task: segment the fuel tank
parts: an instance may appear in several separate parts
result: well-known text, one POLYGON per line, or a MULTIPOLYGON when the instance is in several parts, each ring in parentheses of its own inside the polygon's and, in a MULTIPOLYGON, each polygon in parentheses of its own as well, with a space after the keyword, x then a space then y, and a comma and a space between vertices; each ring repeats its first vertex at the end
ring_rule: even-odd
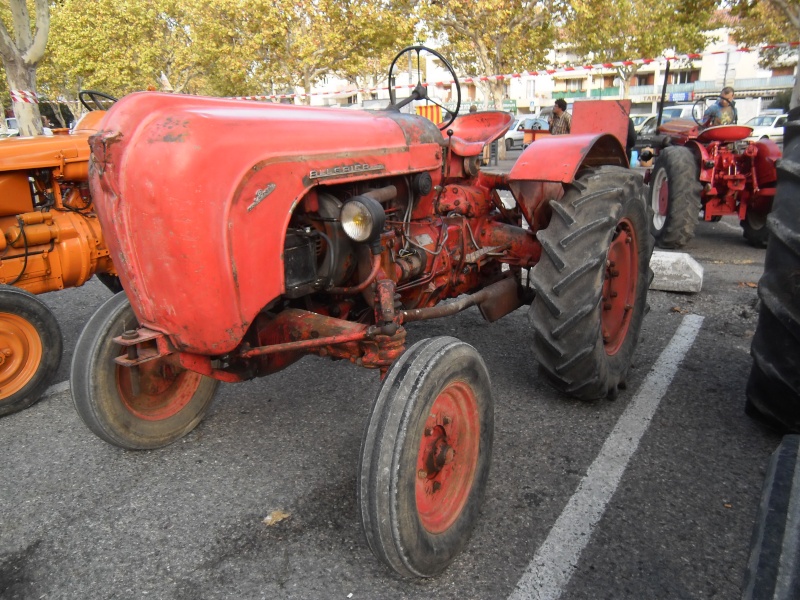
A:
POLYGON ((91 138, 90 185, 94 202, 114 263, 140 322, 169 336, 179 350, 217 356, 235 348, 260 310, 285 291, 282 251, 289 218, 301 199, 315 187, 441 169, 443 137, 435 125, 424 118, 392 112, 374 112, 329 108, 317 108, 142 92, 125 97, 112 107, 100 125, 101 132, 91 138))

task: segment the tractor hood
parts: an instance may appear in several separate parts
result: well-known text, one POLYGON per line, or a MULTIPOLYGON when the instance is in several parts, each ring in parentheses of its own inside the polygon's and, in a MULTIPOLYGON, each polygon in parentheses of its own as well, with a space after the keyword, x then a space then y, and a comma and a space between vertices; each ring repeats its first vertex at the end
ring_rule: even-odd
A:
POLYGON ((88 176, 89 145, 88 138, 96 132, 98 124, 105 115, 105 111, 92 111, 83 116, 71 134, 66 129, 58 130, 66 133, 49 136, 0 138, 0 171, 12 171, 42 168, 56 168, 55 176, 75 180, 86 180, 88 176))
POLYGON ((74 134, 30 137, 15 137, 0 139, 0 171, 12 171, 42 168, 53 168, 57 169, 56 177, 64 176, 64 169, 71 170, 70 165, 82 165, 82 176, 69 178, 85 180, 87 176, 86 167, 89 157, 89 150, 88 139, 92 132, 82 132, 74 134))
POLYGON ((282 256, 285 234, 292 211, 313 187, 441 169, 443 137, 435 125, 425 118, 392 112, 375 112, 309 107, 153 93, 128 95, 112 107, 91 142, 92 152, 90 183, 94 202, 117 270, 141 324, 169 335, 179 350, 210 355, 223 354, 235 348, 259 311, 285 291, 282 256))

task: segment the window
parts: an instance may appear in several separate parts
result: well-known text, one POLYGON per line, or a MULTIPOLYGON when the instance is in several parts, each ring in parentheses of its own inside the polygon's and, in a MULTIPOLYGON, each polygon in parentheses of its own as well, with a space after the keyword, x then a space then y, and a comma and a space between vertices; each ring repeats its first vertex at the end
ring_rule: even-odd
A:
POLYGON ((535 78, 529 78, 526 82, 526 98, 534 98, 536 93, 536 82, 535 78))
POLYGON ((699 78, 699 70, 684 70, 670 73, 669 78, 669 84, 676 84, 691 83, 697 81, 699 78))
POLYGON ((793 65, 788 67, 780 67, 772 69, 772 77, 785 76, 790 76, 794 75, 794 71, 795 69, 793 65))
POLYGON ((576 78, 574 79, 568 79, 565 81, 566 85, 566 91, 582 91, 582 86, 583 80, 576 78))

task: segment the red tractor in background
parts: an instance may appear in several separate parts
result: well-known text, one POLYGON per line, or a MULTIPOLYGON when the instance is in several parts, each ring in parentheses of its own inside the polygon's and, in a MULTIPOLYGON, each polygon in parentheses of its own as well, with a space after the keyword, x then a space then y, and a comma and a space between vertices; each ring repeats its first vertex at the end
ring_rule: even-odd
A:
POLYGON ((768 237, 766 218, 771 209, 777 180, 776 162, 781 156, 781 151, 773 141, 767 139, 754 142, 743 141, 752 131, 750 127, 738 125, 724 125, 701 129, 696 113, 694 122, 684 119, 675 119, 660 126, 658 130, 668 144, 658 155, 650 177, 650 199, 653 212, 653 231, 658 245, 664 248, 682 248, 692 239, 701 211, 705 221, 719 220, 724 215, 738 215, 745 239, 753 246, 762 247, 766 245, 768 237))
POLYGON ((94 135, 107 107, 116 99, 99 92, 86 90, 78 96, 88 111, 71 132, 67 129, 54 129, 54 136, 16 137, 0 140, 0 416, 24 409, 39 399, 59 367, 62 355, 62 336, 57 320, 45 303, 34 295, 82 285, 95 274, 114 292, 121 288, 93 208, 88 186, 89 160, 89 136, 94 135))
POLYGON ((476 521, 489 472, 493 435, 493 403, 487 369, 475 348, 450 336, 425 339, 405 348, 408 323, 447 316, 475 305, 492 322, 531 302, 531 344, 548 379, 564 392, 586 400, 615 396, 625 383, 645 312, 652 241, 642 179, 630 170, 621 140, 602 131, 610 124, 625 132, 628 115, 612 102, 598 119, 598 133, 557 136, 531 144, 509 173, 483 171, 479 166, 484 145, 502 137, 513 120, 506 112, 481 112, 456 118, 458 108, 440 125, 398 109, 428 95, 421 80, 407 99, 394 100, 393 68, 405 53, 415 53, 419 77, 420 53, 430 51, 458 78, 445 57, 418 45, 401 52, 390 67, 391 106, 385 112, 351 111, 150 93, 128 95, 110 110, 92 144, 90 189, 126 294, 111 297, 91 318, 78 341, 71 367, 71 388, 76 409, 89 428, 102 439, 126 449, 158 448, 187 435, 203 418, 219 381, 236 382, 274 373, 307 355, 343 359, 379 372, 383 380, 364 433, 358 470, 358 506, 367 541, 375 555, 401 575, 429 577, 443 571, 465 545, 476 521), (512 193, 517 205, 508 209, 499 196, 503 189, 512 193))

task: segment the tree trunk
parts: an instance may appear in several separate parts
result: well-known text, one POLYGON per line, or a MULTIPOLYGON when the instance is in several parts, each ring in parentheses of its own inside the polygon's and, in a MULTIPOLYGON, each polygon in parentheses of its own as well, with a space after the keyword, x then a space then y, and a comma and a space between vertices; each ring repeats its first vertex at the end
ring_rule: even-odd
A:
MULTIPOLYGON (((17 120, 20 136, 28 136, 41 135, 43 131, 41 118, 38 103, 24 101, 16 95, 11 96, 15 99, 12 104, 13 111, 17 120)), ((28 92, 36 90, 36 67, 26 67, 13 61, 2 60, 6 71, 9 89, 28 92)))
MULTIPOLYGON (((503 107, 503 81, 500 80, 490 82, 490 88, 491 90, 493 103, 496 110, 502 111, 503 107)), ((501 138, 497 140, 498 154, 498 160, 506 160, 506 149, 504 139, 501 138)))
POLYGON ((42 134, 42 124, 38 105, 35 101, 36 83, 36 68, 44 53, 49 32, 50 17, 48 0, 35 0, 35 30, 31 32, 31 19, 26 0, 9 0, 8 5, 10 11, 14 35, 12 40, 4 22, 0 21, 0 53, 5 68, 10 92, 23 92, 31 102, 26 102, 19 98, 13 102, 13 109, 19 125, 20 135, 26 136, 42 134))
POLYGON ((790 100, 790 109, 797 107, 800 103, 800 48, 799 46, 797 51, 798 55, 798 63, 795 70, 795 80, 790 100))

